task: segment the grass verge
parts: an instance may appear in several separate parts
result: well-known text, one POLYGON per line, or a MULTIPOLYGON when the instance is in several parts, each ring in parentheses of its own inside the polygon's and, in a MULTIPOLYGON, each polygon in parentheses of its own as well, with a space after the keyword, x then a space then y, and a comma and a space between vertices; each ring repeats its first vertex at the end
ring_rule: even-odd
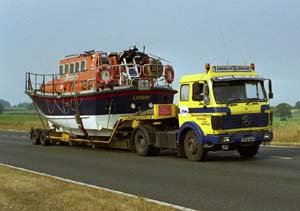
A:
POLYGON ((294 117, 286 121, 280 121, 279 118, 274 118, 274 123, 273 128, 274 138, 272 144, 277 145, 285 145, 296 146, 300 146, 300 118, 296 117, 294 117))
POLYGON ((143 198, 136 198, 120 195, 106 191, 74 184, 49 177, 38 175, 5 166, 0 164, 0 191, 0 210, 21 210, 25 211, 38 210, 42 211, 53 210, 62 210, 66 211, 71 210, 83 210, 87 211, 102 210, 145 210, 154 211, 158 210, 167 211, 176 210, 176 209, 145 201, 143 198))
POLYGON ((0 115, 0 129, 3 130, 11 130, 24 131, 28 131, 33 127, 38 128, 42 128, 43 126, 37 114, 7 114, 5 113, 0 115))

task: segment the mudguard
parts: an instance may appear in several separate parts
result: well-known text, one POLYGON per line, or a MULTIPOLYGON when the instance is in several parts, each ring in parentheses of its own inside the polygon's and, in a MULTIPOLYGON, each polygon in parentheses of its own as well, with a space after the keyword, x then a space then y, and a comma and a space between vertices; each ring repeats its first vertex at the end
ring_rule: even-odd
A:
POLYGON ((198 138, 198 140, 200 144, 204 144, 204 135, 202 129, 194 122, 185 122, 180 128, 178 133, 177 140, 180 142, 184 140, 184 138, 183 137, 188 130, 193 130, 196 134, 198 138))

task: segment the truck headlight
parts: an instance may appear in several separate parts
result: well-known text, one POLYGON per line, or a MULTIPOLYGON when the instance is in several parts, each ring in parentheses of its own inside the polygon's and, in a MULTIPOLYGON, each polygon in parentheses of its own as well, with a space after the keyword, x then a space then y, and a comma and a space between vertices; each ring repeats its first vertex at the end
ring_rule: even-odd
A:
POLYGON ((263 139, 264 141, 268 141, 272 139, 272 137, 271 133, 266 133, 263 135, 263 139))
POLYGON ((226 143, 230 143, 230 137, 226 136, 224 137, 222 137, 222 142, 226 144, 226 143))

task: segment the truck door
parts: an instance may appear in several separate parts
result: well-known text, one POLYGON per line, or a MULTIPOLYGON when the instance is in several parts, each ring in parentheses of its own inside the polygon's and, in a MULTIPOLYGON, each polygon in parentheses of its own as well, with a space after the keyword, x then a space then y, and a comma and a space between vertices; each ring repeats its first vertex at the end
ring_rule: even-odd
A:
POLYGON ((195 122, 201 129, 203 132, 205 134, 211 130, 211 105, 210 94, 207 82, 205 81, 201 81, 197 82, 193 82, 192 87, 192 94, 190 103, 190 107, 189 111, 191 115, 191 121, 195 122))

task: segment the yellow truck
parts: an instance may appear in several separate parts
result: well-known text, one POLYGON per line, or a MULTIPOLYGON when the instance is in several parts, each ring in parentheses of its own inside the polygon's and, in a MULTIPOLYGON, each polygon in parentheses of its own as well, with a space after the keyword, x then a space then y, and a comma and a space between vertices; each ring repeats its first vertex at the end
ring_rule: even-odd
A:
POLYGON ((254 64, 246 65, 214 65, 206 64, 204 73, 183 76, 180 81, 178 93, 178 105, 172 104, 158 104, 151 110, 130 116, 123 116, 116 122, 111 137, 87 137, 77 136, 52 129, 31 129, 31 138, 33 143, 45 145, 61 142, 66 142, 71 145, 79 143, 88 143, 94 147, 98 146, 103 147, 129 149, 143 156, 156 155, 163 149, 175 149, 179 157, 186 157, 192 161, 201 161, 206 160, 208 151, 227 150, 237 150, 242 157, 251 158, 256 155, 261 144, 271 142, 273 137, 272 128, 272 114, 268 100, 273 97, 271 80, 263 78, 256 73, 254 64))
POLYGON ((256 73, 254 64, 246 65, 221 65, 211 66, 206 63, 206 73, 183 76, 180 81, 178 106, 180 110, 178 116, 179 124, 178 141, 179 149, 184 149, 185 154, 189 160, 205 160, 208 150, 232 150, 236 149, 242 157, 250 158, 256 155, 260 144, 264 142, 270 142, 273 136, 272 129, 272 113, 267 99, 273 98, 271 80, 267 80, 261 77, 256 73), (268 84, 269 91, 268 96, 265 90, 265 84, 268 84))

